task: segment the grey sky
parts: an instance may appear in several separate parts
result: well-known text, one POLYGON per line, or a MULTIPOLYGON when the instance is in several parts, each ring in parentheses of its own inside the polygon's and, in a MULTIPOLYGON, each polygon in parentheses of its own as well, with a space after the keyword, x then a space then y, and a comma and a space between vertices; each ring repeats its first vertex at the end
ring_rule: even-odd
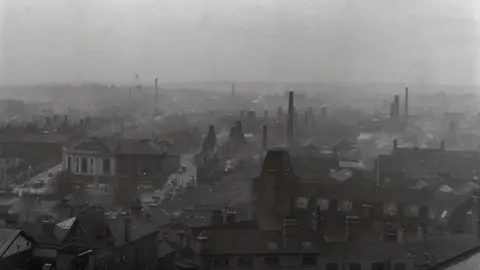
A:
POLYGON ((475 0, 228 0, 0 0, 0 83, 27 83, 63 81, 129 82, 137 72, 142 79, 149 80, 156 76, 162 81, 237 80, 327 81, 474 83, 480 82, 476 75, 479 38, 475 18, 475 0))

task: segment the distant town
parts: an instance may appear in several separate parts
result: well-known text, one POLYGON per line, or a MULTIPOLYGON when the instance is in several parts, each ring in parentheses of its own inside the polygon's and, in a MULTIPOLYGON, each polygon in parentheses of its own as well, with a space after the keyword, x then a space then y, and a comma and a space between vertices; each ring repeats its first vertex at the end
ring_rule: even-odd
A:
POLYGON ((475 92, 452 94, 432 86, 425 92, 422 85, 389 85, 389 91, 382 92, 378 84, 375 89, 351 91, 344 85, 286 85, 223 83, 212 91, 205 84, 196 89, 168 87, 153 79, 151 84, 138 83, 131 86, 100 85, 62 86, 39 86, 37 96, 28 94, 35 88, 13 88, 32 99, 6 98, 0 100, 0 269, 82 270, 269 269, 376 270, 471 269, 464 265, 478 265, 480 258, 480 98, 475 92))

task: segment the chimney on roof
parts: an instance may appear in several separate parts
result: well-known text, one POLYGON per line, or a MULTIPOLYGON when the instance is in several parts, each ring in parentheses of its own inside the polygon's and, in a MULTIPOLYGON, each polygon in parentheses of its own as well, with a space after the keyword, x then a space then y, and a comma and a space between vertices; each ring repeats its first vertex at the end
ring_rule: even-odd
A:
POLYGON ((211 221, 212 225, 219 225, 223 224, 223 214, 221 210, 215 210, 212 212, 211 221))
POLYGON ((323 227, 323 218, 321 215, 320 206, 317 204, 313 213, 312 218, 312 228, 315 233, 320 234, 323 227))
POLYGON ((426 243, 427 241, 427 229, 426 225, 422 223, 422 224, 419 225, 418 228, 419 241, 422 243, 426 243))
POLYGON ((237 134, 243 134, 243 132, 242 121, 236 121, 235 126, 235 131, 239 133, 237 134))
POLYGON ((267 125, 264 125, 262 131, 262 147, 263 151, 266 151, 268 148, 268 135, 267 131, 268 133, 267 125))
POLYGON ((229 207, 226 213, 225 223, 230 224, 235 223, 236 221, 236 214, 235 210, 229 207))
POLYGON ((445 142, 443 139, 440 143, 440 148, 442 151, 445 150, 445 142))
POLYGON ((124 239, 125 243, 127 243, 131 242, 132 238, 131 237, 131 229, 132 218, 129 216, 125 216, 123 220, 124 220, 124 239))
POLYGON ((67 126, 68 126, 68 115, 64 115, 64 125, 67 126))
POLYGON ((393 148, 395 151, 398 147, 398 143, 397 139, 394 139, 393 142, 393 148))
POLYGON ((294 137, 294 93, 293 91, 289 91, 288 110, 287 130, 287 143, 289 144, 293 143, 294 137))
POLYGON ((283 227, 283 231, 284 245, 285 247, 289 244, 288 243, 289 238, 298 234, 299 226, 299 225, 296 219, 292 217, 288 217, 288 215, 284 220, 283 227))
POLYGON ((48 235, 50 235, 54 233, 55 226, 56 224, 54 220, 50 219, 42 221, 41 228, 42 226, 42 233, 48 235))

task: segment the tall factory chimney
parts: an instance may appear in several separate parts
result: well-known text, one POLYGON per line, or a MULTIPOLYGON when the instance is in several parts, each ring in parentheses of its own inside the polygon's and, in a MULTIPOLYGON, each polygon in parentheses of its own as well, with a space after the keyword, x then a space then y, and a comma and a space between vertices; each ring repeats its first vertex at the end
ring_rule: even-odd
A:
POLYGON ((158 99, 158 78, 155 78, 155 94, 154 99, 155 97, 154 103, 155 101, 154 106, 154 117, 158 116, 157 115, 158 99))
POLYGON ((288 109, 287 136, 287 143, 291 144, 292 142, 293 144, 294 136, 294 93, 293 91, 289 91, 289 100, 288 109))
POLYGON ((395 117, 398 118, 400 114, 400 110, 399 95, 395 95, 394 100, 394 107, 395 117))
POLYGON ((405 97, 404 110, 405 118, 407 118, 408 120, 409 112, 409 91, 408 87, 406 87, 405 92, 405 97))

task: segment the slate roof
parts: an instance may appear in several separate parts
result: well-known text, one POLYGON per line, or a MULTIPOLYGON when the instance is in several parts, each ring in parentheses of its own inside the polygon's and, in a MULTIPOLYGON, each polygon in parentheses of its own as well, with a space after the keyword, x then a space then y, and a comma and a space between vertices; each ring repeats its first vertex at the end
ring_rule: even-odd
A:
POLYGON ((321 245, 322 240, 312 233, 307 232, 303 232, 293 235, 285 240, 282 231, 241 230, 231 229, 224 229, 220 230, 206 230, 201 234, 208 238, 205 243, 205 247, 204 254, 209 255, 213 255, 258 254, 316 254, 325 251, 321 245))
POLYGON ((398 148, 389 155, 379 155, 379 164, 381 172, 402 172, 406 178, 415 179, 426 179, 443 175, 448 175, 454 179, 463 180, 480 180, 480 153, 473 151, 454 151, 438 149, 418 148, 398 148))
POLYGON ((14 229, 0 228, 0 258, 1 258, 8 248, 21 232, 22 231, 18 229, 14 229))
POLYGON ((69 150, 72 151, 78 150, 95 152, 103 154, 119 154, 142 155, 158 155, 164 153, 159 143, 149 140, 126 139, 104 138, 97 138, 93 137, 81 141, 69 147, 69 150))
POLYGON ((380 187, 368 185, 358 185, 346 187, 340 184, 331 184, 323 183, 320 185, 317 183, 309 183, 301 182, 298 187, 297 191, 298 196, 301 196, 313 198, 336 199, 341 199, 357 201, 372 202, 389 202, 403 204, 415 204, 421 206, 428 206, 433 200, 434 196, 434 192, 425 190, 418 190, 404 189, 380 187))
POLYGON ((152 221, 148 221, 146 217, 142 214, 136 215, 137 214, 132 214, 128 216, 123 216, 113 219, 109 221, 108 225, 115 239, 115 246, 119 247, 127 244, 125 237, 125 218, 131 218, 130 229, 130 234, 132 242, 140 239, 147 236, 158 232, 158 228, 156 223, 152 221))
POLYGON ((33 143, 56 144, 62 144, 68 142, 68 136, 64 134, 54 133, 21 133, 9 134, 3 133, 5 134, 0 134, 0 143, 33 143))

